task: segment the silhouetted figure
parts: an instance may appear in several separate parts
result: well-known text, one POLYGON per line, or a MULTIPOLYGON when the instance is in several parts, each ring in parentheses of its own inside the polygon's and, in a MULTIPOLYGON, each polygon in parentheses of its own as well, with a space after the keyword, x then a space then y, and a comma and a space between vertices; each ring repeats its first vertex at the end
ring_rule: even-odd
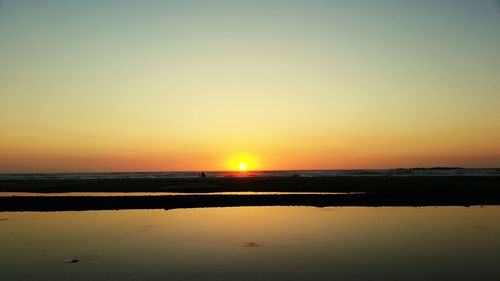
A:
POLYGON ((203 172, 201 172, 200 177, 205 178, 206 176, 207 175, 203 172))

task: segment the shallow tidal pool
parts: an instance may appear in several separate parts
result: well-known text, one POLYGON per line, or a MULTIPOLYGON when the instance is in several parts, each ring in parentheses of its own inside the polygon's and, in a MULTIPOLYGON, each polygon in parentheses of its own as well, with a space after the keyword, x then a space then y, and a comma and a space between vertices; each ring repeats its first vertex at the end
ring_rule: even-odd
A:
POLYGON ((250 207, 155 210, 86 211, 80 212, 0 212, 0 280, 12 281, 21 280, 206 280, 303 280, 500 280, 500 206, 481 207, 440 207, 404 208, 386 207, 373 208, 361 207, 338 207, 326 208, 304 207, 250 207))

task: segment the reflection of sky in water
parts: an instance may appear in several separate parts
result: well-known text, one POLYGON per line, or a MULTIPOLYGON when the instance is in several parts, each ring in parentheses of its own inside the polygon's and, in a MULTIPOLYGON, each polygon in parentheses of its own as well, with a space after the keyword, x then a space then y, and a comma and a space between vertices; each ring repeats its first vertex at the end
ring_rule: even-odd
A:
POLYGON ((54 197, 77 197, 81 196, 100 197, 105 197, 112 196, 110 197, 131 196, 172 196, 195 195, 271 195, 310 194, 317 194, 315 195, 324 194, 362 194, 365 192, 263 192, 241 191, 234 192, 73 192, 51 193, 16 192, 0 192, 0 197, 26 196, 33 197, 31 196, 54 197))
POLYGON ((202 209, 64 212, 42 213, 38 212, 0 213, 0 265, 0 280, 244 280, 494 280, 500 279, 500 219, 500 207, 469 208, 457 207, 433 208, 346 208, 274 207, 246 207, 242 208, 210 208, 202 209), (69 263, 73 259, 79 259, 78 263, 69 263))

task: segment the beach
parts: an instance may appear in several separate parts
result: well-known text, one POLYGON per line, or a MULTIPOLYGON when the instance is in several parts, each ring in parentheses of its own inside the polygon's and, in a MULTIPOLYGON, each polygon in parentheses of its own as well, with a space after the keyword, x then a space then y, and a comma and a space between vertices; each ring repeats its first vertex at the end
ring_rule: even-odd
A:
POLYGON ((262 206, 314 206, 318 207, 335 206, 455 206, 500 205, 500 177, 492 176, 405 176, 403 177, 231 177, 209 178, 160 178, 110 179, 6 180, 0 181, 0 191, 4 193, 12 192, 37 193, 44 193, 45 196, 0 196, 0 211, 48 211, 81 210, 134 209, 165 209, 211 207, 262 206), (148 192, 147 196, 68 196, 63 195, 70 192, 113 192, 117 193, 148 192), (284 193, 291 192, 294 194, 259 194, 259 192, 277 192, 284 193), (172 195, 154 195, 169 191, 172 195), (229 192, 231 194, 211 194, 229 192), (58 196, 46 196, 52 193, 58 196), (176 196, 185 193, 190 195, 176 196))

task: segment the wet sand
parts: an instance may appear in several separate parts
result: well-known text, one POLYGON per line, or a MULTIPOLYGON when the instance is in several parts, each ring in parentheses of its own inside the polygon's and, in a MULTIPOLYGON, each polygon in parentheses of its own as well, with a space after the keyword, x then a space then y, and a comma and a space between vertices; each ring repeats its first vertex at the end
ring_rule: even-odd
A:
POLYGON ((0 192, 34 192, 38 193, 83 192, 176 192, 180 193, 237 192, 350 192, 354 194, 297 194, 275 195, 193 195, 177 196, 173 195, 120 197, 112 196, 89 197, 85 196, 61 197, 27 197, 23 196, 9 197, 0 197, 0 211, 48 211, 81 210, 183 208, 211 207, 254 206, 316 206, 320 207, 331 206, 461 206, 484 205, 500 205, 500 177, 484 176, 439 176, 423 177, 326 177, 320 178, 284 177, 277 178, 261 177, 249 177, 182 179, 99 179, 71 180, 18 180, 0 181, 0 192))

